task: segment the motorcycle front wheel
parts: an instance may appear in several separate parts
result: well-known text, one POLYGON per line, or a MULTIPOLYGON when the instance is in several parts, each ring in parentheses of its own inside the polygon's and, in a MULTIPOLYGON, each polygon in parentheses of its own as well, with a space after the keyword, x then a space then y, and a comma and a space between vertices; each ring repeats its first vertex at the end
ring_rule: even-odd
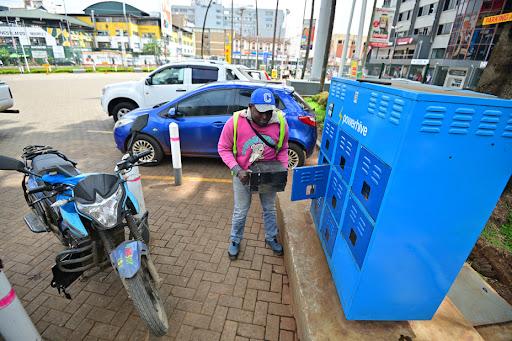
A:
POLYGON ((151 331, 156 336, 162 336, 166 334, 168 330, 168 321, 164 306, 155 283, 148 270, 147 261, 146 257, 142 257, 141 262, 141 267, 134 277, 125 279, 124 281, 125 287, 139 315, 145 322, 151 331))

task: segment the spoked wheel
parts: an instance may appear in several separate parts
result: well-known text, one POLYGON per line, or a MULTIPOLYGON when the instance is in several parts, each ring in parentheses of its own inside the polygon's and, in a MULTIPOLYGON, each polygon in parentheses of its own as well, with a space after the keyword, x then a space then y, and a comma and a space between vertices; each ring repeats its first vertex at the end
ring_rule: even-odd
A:
POLYGON ((305 162, 305 154, 303 149, 298 145, 292 142, 289 143, 288 156, 288 168, 291 169, 303 166, 305 162))
POLYGON ((146 257, 142 257, 141 262, 141 267, 134 277, 124 280, 125 287, 140 317, 146 323, 148 327, 155 336, 162 336, 166 334, 168 330, 168 321, 164 306, 159 294, 156 284, 153 279, 148 270, 147 261, 146 257))
POLYGON ((153 138, 149 136, 145 135, 138 135, 132 144, 131 149, 132 153, 140 153, 148 150, 152 152, 150 154, 140 159, 140 160, 144 166, 144 161, 148 164, 145 165, 156 165, 160 163, 163 159, 163 153, 162 149, 157 141, 153 138), (147 162, 152 162, 148 163, 147 162))

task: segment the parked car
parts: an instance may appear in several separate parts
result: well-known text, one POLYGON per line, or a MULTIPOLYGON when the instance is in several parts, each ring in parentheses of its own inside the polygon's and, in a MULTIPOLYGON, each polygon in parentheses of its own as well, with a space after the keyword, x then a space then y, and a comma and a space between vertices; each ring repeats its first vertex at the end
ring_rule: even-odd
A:
POLYGON ((14 102, 12 93, 7 83, 0 81, 0 112, 3 112, 10 108, 14 105, 14 102))
POLYGON ((160 103, 170 101, 187 92, 195 89, 204 84, 212 82, 228 80, 248 80, 249 77, 241 73, 239 69, 233 65, 225 63, 212 61, 191 61, 167 64, 155 70, 142 80, 117 83, 105 86, 102 90, 101 103, 103 110, 116 121, 124 115, 134 109, 141 108, 151 107, 160 103))
POLYGON ((304 165, 305 159, 313 153, 317 137, 315 116, 310 108, 296 92, 290 87, 271 84, 235 81, 207 84, 167 103, 153 108, 137 109, 127 114, 115 124, 114 135, 116 146, 122 153, 126 152, 130 134, 130 128, 137 116, 144 114, 149 114, 148 124, 135 139, 131 149, 136 152, 149 149, 153 152, 143 161, 153 161, 160 164, 165 155, 170 155, 169 126, 170 122, 175 122, 179 125, 181 153, 186 156, 211 157, 218 157, 217 146, 222 129, 232 113, 248 107, 252 92, 258 87, 266 87, 272 90, 276 97, 277 107, 284 112, 289 128, 289 164, 290 168, 304 165))
POLYGON ((241 69, 241 72, 247 76, 252 78, 253 79, 263 81, 269 81, 272 79, 271 78, 267 73, 267 72, 263 70, 253 69, 241 69))

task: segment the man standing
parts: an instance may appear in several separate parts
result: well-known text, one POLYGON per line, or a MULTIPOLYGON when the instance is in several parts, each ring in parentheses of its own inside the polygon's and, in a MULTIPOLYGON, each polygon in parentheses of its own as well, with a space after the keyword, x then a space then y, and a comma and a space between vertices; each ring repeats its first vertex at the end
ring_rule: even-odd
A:
MULTIPOLYGON (((249 187, 249 166, 256 161, 280 161, 284 167, 288 169, 288 127, 281 111, 276 109, 274 95, 269 89, 259 88, 252 93, 248 109, 237 112, 227 121, 223 129, 218 145, 218 151, 223 161, 230 169, 233 176, 234 206, 232 221, 231 240, 228 250, 229 257, 233 260, 237 258, 244 230, 247 215, 251 202, 251 193, 249 187)), ((275 202, 276 192, 259 194, 263 211, 266 244, 278 255, 283 255, 283 250, 282 246, 277 240, 278 231, 277 227, 275 202)))

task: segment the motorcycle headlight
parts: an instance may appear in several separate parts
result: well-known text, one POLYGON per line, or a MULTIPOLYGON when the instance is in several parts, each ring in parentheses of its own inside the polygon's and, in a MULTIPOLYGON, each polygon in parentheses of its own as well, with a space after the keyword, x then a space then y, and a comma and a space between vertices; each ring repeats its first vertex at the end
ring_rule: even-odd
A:
POLYGON ((114 126, 114 131, 117 128, 133 123, 134 121, 133 119, 123 118, 121 118, 116 122, 114 126))
POLYGON ((103 226, 109 228, 116 226, 118 219, 118 211, 120 202, 123 197, 123 187, 119 185, 119 187, 115 193, 109 197, 105 198, 101 197, 97 192, 96 194, 95 203, 87 204, 76 202, 77 209, 82 213, 92 218, 98 222, 103 226))

